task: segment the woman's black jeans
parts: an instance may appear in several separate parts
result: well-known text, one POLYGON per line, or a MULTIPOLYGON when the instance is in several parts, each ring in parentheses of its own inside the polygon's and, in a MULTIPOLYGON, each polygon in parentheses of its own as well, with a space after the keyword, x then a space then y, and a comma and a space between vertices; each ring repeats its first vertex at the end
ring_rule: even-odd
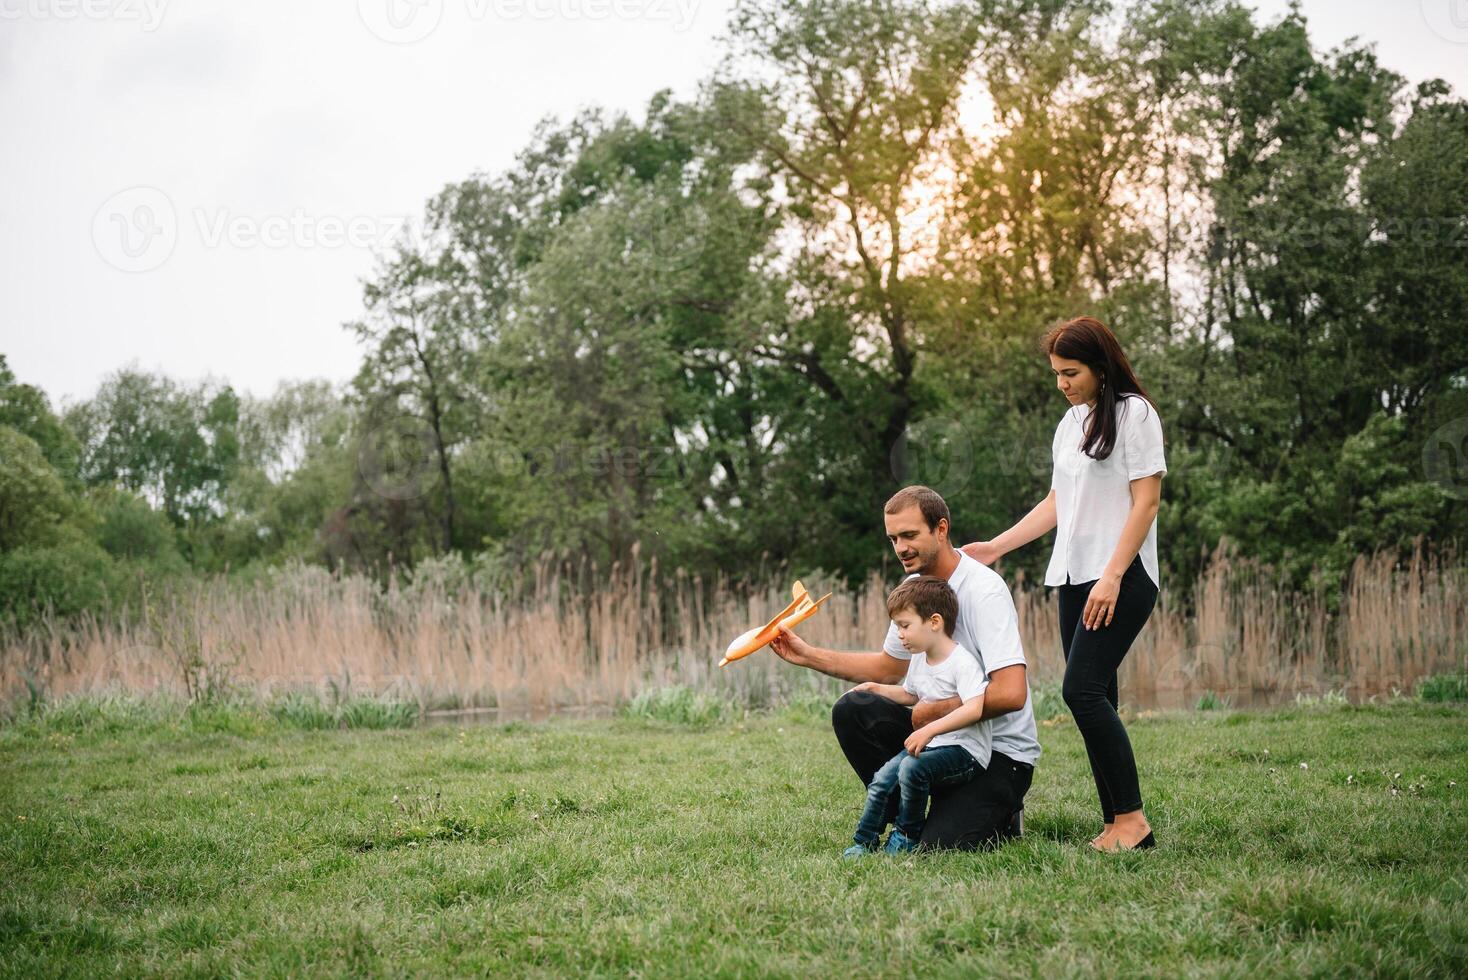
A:
POLYGON ((1105 822, 1110 824, 1116 816, 1142 809, 1137 770, 1129 738, 1117 712, 1118 698, 1117 672, 1124 657, 1152 611, 1159 593, 1137 556, 1123 576, 1111 624, 1087 631, 1081 619, 1093 582, 1059 585, 1059 622, 1066 663, 1062 693, 1085 743, 1105 822))

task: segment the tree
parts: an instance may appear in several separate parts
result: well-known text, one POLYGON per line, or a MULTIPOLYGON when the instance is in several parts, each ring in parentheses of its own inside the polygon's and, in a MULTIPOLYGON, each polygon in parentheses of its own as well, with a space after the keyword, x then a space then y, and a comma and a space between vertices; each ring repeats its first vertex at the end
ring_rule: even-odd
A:
POLYGON ((240 401, 230 387, 210 382, 188 387, 161 376, 126 368, 106 379, 94 398, 67 411, 66 421, 81 443, 80 473, 88 485, 117 487, 143 495, 181 527, 221 517, 225 510, 224 495, 238 467, 239 447, 238 425, 240 401))
POLYGON ((862 3, 786 0, 771 5, 740 4, 730 26, 731 52, 711 97, 727 126, 754 147, 763 178, 783 204, 787 228, 799 244, 792 259, 788 317, 766 324, 748 346, 749 355, 795 373, 841 422, 847 434, 832 452, 811 455, 839 480, 829 481, 821 503, 840 510, 846 527, 870 526, 879 503, 894 486, 888 454, 903 434, 917 404, 914 379, 921 322, 909 261, 919 253, 912 223, 917 185, 928 178, 953 119, 962 82, 975 57, 981 14, 976 6, 896 2, 862 3), (842 454, 857 461, 854 468, 840 461, 842 454))
POLYGON ((57 471, 63 481, 75 482, 77 477, 78 445, 74 436, 54 413, 45 394, 38 387, 19 383, 7 363, 4 355, 0 353, 0 425, 8 426, 32 439, 41 450, 46 459, 57 471))
POLYGON ((1171 514, 1169 536, 1196 544, 1186 551, 1198 556, 1225 533, 1256 557, 1285 566, 1300 580, 1324 560, 1327 575, 1343 573, 1350 560, 1333 543, 1404 545, 1412 536, 1444 528, 1446 498, 1413 476, 1425 432, 1418 421, 1431 398, 1450 394, 1449 373, 1427 370, 1424 357, 1464 355, 1447 323, 1463 305, 1462 276, 1405 239, 1420 211, 1417 177, 1440 176, 1443 184, 1421 195, 1420 206, 1451 215, 1464 214, 1463 185, 1420 137, 1429 130, 1438 149, 1463 151, 1453 108, 1434 87, 1402 124, 1401 77, 1380 67, 1370 50, 1350 46, 1323 58, 1313 51, 1303 19, 1296 10, 1272 26, 1232 31, 1194 67, 1187 137, 1196 154, 1189 163, 1211 205, 1211 221, 1197 253, 1204 289, 1196 328, 1168 356, 1168 389, 1176 392, 1176 423, 1189 467, 1178 482, 1187 506, 1171 514), (1400 506, 1385 525, 1363 535, 1353 525, 1373 509, 1353 504, 1367 447, 1377 454, 1369 469, 1391 485, 1374 487, 1371 496, 1400 506), (1408 298, 1414 275, 1430 299, 1408 298), (1399 414, 1415 420, 1410 425, 1388 421, 1399 414))
POLYGON ((7 551, 25 546, 52 543, 58 538, 62 524, 73 511, 62 480, 34 440, 8 425, 0 425, 0 551, 7 551))

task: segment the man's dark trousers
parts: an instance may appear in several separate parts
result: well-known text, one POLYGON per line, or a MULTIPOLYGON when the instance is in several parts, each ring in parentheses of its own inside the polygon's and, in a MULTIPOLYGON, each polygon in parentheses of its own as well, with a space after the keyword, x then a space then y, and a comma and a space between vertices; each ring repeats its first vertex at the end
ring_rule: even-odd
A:
MULTIPOLYGON (((992 846, 1017 835, 1023 800, 1032 780, 1033 767, 994 751, 987 769, 970 781, 947 790, 934 790, 930 811, 919 843, 921 847, 972 850, 985 845, 992 846)), ((837 701, 832 710, 833 727, 841 748, 864 785, 869 785, 876 771, 902 749, 908 736, 912 734, 912 709, 876 694, 864 691, 847 693, 837 701)), ((895 818, 896 802, 894 796, 887 822, 895 818)))

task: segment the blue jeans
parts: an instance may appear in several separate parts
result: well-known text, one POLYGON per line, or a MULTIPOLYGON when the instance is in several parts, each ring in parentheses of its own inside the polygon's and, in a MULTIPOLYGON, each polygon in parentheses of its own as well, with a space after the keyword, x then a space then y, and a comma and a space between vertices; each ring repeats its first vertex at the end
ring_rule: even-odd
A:
POLYGON ((911 840, 918 840, 924 827, 930 791, 936 787, 954 786, 967 782, 983 771, 973 756, 961 745, 925 747, 916 758, 904 749, 894 756, 877 771, 869 785, 866 805, 854 837, 855 843, 870 847, 876 843, 892 812, 892 797, 895 791, 900 793, 895 816, 895 827, 911 840))

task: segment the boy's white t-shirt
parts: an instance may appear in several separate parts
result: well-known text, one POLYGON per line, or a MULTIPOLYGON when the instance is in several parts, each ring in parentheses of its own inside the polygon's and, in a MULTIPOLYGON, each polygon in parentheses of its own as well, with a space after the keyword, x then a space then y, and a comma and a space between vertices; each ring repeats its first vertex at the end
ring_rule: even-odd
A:
MULTIPOLYGON (((983 693, 988 685, 988 680, 978 660, 960 645, 956 645, 947 658, 937 665, 930 664, 925 653, 913 653, 902 686, 906 691, 922 700, 942 700, 956 696, 966 701, 983 693)), ((937 735, 928 743, 928 747, 955 745, 963 747, 986 769, 989 765, 992 748, 991 721, 980 721, 963 728, 937 735)))
MULTIPOLYGON (((953 636, 956 642, 977 658, 987 678, 996 671, 1010 666, 1026 664, 1019 631, 1017 613, 1010 590, 999 573, 955 549, 958 561, 947 582, 957 595, 959 610, 953 636)), ((1019 709, 991 719, 993 748, 1014 760, 1035 765, 1042 754, 1027 681, 1025 704, 1019 709)), ((912 656, 902 644, 896 624, 890 622, 883 648, 887 655, 899 660, 907 660, 912 656)))

